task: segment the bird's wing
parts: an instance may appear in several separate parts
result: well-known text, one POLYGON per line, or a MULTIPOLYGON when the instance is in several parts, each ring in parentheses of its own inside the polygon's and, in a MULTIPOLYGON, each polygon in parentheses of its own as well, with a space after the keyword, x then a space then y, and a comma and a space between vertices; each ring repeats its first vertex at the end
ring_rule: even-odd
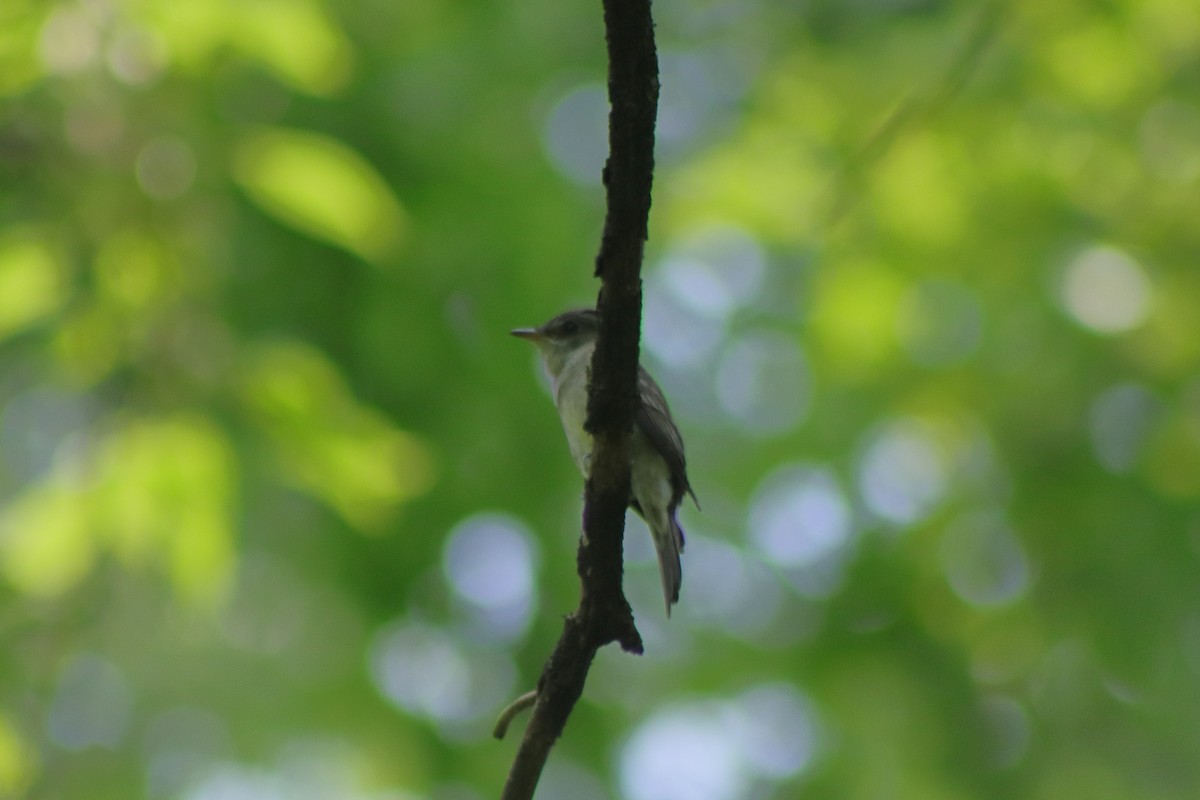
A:
POLYGON ((677 503, 685 492, 696 499, 687 477, 683 441, 680 433, 671 419, 666 400, 661 390, 646 370, 639 366, 638 385, 639 407, 635 416, 635 422, 667 464, 677 503))

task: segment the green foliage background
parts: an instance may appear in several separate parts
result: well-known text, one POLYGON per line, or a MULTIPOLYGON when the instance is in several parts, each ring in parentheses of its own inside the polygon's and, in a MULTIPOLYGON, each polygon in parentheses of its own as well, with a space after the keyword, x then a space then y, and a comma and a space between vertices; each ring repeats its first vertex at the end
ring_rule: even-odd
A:
MULTIPOLYGON (((528 348, 505 334, 595 296, 590 270, 603 210, 597 164, 604 58, 599 3, 258 0, 4 0, 0 31, 0 796, 42 798, 468 798, 497 796, 515 746, 487 736, 496 710, 532 684, 578 592, 572 563, 580 487, 528 348)), ((539 796, 583 798, 1195 798, 1200 776, 1200 9, 1190 0, 689 2, 656 4, 664 76, 658 171, 647 263, 646 355, 677 410, 703 512, 688 508, 683 601, 666 622, 642 531, 631 529, 627 584, 648 649, 644 659, 603 651, 539 796)))

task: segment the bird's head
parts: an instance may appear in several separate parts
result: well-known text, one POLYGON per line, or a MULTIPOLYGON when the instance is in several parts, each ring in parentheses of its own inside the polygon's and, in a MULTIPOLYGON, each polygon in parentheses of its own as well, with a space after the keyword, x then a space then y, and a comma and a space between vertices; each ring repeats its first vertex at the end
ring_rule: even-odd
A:
POLYGON ((593 309, 578 309, 562 313, 537 328, 527 328, 512 330, 512 335, 528 340, 537 346, 551 374, 555 377, 571 357, 582 349, 594 345, 599 331, 599 317, 593 309))

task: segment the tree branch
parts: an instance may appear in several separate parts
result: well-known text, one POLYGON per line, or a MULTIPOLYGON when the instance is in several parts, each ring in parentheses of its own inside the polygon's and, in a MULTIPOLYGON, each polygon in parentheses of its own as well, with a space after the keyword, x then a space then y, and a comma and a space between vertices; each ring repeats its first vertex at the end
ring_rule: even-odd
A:
POLYGON ((641 266, 648 225, 654 162, 654 133, 659 88, 656 50, 650 0, 603 0, 609 67, 609 157, 603 173, 607 194, 607 213, 594 274, 602 280, 597 305, 601 327, 591 366, 587 428, 594 439, 577 561, 582 593, 578 609, 566 618, 562 635, 545 666, 537 687, 533 713, 503 791, 502 800, 531 800, 548 755, 582 692, 595 652, 607 643, 618 642, 625 651, 641 654, 642 643, 622 588, 624 519, 630 493, 629 439, 634 421, 641 314, 641 266))

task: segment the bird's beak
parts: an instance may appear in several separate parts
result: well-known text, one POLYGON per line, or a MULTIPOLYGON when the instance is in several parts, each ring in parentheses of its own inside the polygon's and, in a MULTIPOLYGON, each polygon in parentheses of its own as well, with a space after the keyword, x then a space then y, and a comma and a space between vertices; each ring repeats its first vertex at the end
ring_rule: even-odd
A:
POLYGON ((544 336, 540 330, 533 328, 519 328, 511 331, 511 335, 534 342, 541 340, 544 336))

